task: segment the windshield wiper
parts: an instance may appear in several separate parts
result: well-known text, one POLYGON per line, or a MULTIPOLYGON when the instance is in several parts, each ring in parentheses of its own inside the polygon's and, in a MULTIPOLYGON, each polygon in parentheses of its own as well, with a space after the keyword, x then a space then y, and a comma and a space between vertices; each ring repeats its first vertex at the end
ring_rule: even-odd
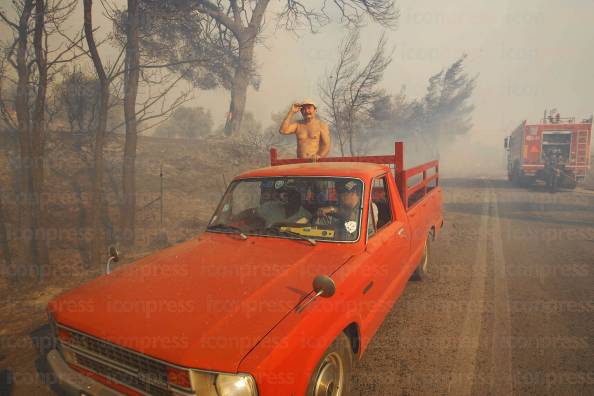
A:
POLYGON ((249 238, 242 232, 242 230, 237 227, 221 223, 217 223, 217 224, 207 226, 207 230, 217 230, 225 232, 229 232, 240 235, 241 238, 245 240, 249 238))
POLYGON ((308 242, 312 245, 314 246, 316 245, 316 241, 301 234, 288 230, 281 230, 279 226, 274 226, 272 227, 267 227, 262 230, 267 231, 272 231, 277 233, 277 234, 296 237, 300 239, 304 240, 308 242))

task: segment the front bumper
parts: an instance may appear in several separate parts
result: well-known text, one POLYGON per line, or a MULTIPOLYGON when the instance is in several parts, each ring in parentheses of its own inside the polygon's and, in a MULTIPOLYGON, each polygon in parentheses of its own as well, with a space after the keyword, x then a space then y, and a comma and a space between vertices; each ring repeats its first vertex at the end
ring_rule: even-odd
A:
POLYGON ((108 396, 126 396, 121 393, 105 385, 79 373, 68 366, 58 351, 54 349, 47 354, 47 361, 52 371, 55 375, 58 384, 67 394, 71 395, 108 396))

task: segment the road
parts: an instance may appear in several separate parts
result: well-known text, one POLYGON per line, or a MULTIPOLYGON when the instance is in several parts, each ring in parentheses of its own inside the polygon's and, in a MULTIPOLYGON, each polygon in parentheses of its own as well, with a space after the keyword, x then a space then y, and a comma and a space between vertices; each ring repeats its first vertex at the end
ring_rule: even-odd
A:
POLYGON ((446 227, 441 238, 432 245, 430 276, 426 281, 410 283, 369 346, 354 372, 352 395, 579 395, 594 394, 594 193, 587 191, 568 191, 551 194, 538 187, 531 190, 511 187, 506 180, 480 179, 454 179, 442 181, 446 227))

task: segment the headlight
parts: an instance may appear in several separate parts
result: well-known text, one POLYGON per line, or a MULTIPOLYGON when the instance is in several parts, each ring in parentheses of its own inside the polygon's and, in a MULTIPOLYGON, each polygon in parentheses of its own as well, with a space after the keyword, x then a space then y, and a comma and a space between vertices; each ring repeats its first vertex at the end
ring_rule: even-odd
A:
POLYGON ((218 373, 195 370, 191 370, 190 372, 193 389, 197 395, 204 396, 257 396, 258 394, 256 383, 253 377, 248 374, 236 374, 218 373))
POLYGON ((234 375, 232 374, 218 374, 215 383, 216 389, 219 396, 253 396, 257 395, 257 391, 255 381, 251 375, 241 374, 234 375))

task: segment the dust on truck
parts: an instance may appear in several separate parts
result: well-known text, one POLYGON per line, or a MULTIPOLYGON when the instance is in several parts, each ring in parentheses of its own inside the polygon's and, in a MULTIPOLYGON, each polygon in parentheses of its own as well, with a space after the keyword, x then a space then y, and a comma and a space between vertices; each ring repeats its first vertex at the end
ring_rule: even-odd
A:
POLYGON ((246 172, 233 179, 204 233, 188 241, 147 256, 53 299, 47 309, 57 344, 46 357, 60 387, 73 395, 244 396, 289 395, 348 396, 350 371, 411 278, 422 279, 428 270, 431 242, 439 236, 443 220, 438 161, 434 161, 409 169, 403 169, 403 145, 397 142, 394 155, 378 156, 323 158, 316 163, 297 159, 280 159, 271 151, 271 166, 246 172), (293 205, 291 211, 278 210, 293 205))
POLYGON ((561 117, 557 116, 545 116, 538 124, 528 124, 524 120, 505 140, 504 145, 507 152, 507 158, 508 180, 521 185, 529 185, 538 180, 546 181, 545 163, 549 155, 558 155, 562 162, 565 174, 575 182, 570 184, 579 183, 584 180, 590 166, 590 152, 592 117, 577 123, 574 117, 561 117))

